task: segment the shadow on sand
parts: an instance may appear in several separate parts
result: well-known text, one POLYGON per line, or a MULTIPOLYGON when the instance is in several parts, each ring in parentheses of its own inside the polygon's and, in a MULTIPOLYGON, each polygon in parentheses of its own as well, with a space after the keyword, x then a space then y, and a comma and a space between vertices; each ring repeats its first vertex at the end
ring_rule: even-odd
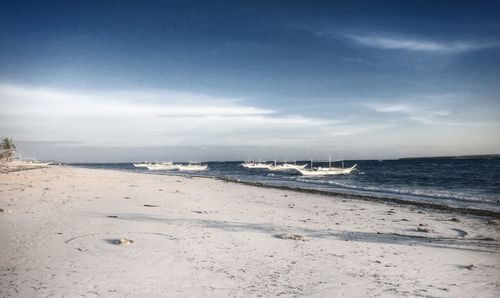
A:
POLYGON ((329 229, 310 229, 301 227, 285 226, 278 226, 273 224, 263 223, 251 223, 228 221, 199 219, 172 218, 160 216, 137 214, 122 214, 112 218, 115 220, 124 220, 142 222, 154 222, 172 225, 186 225, 194 227, 201 227, 221 230, 229 232, 243 232, 248 231, 268 234, 274 236, 278 233, 288 232, 301 235, 307 238, 331 239, 345 241, 349 241, 416 246, 425 246, 441 248, 488 252, 493 252, 498 250, 500 246, 495 240, 487 238, 482 239, 472 238, 454 238, 434 236, 422 236, 407 234, 353 231, 329 229))

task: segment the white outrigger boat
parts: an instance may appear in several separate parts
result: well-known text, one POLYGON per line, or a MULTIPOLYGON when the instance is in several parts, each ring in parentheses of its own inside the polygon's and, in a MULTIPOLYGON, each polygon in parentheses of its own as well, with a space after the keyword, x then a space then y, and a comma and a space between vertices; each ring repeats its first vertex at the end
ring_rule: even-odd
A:
POLYGON ((181 171, 203 171, 208 169, 208 165, 202 165, 201 163, 197 163, 191 162, 188 164, 178 164, 176 165, 178 170, 181 171))
POLYGON ((26 166, 41 167, 45 167, 54 163, 50 162, 40 162, 36 160, 14 160, 10 162, 10 164, 18 166, 26 166))
POLYGON ((144 163, 133 163, 134 167, 141 168, 147 168, 149 166, 155 165, 152 163, 142 162, 144 163))
MULTIPOLYGON (((17 152, 18 157, 15 157, 10 161, 7 163, 10 165, 18 167, 19 166, 24 167, 22 166, 39 167, 45 167, 54 163, 52 162, 41 162, 36 159, 37 158, 30 157, 32 158, 26 158, 25 156, 24 160, 21 156, 21 153, 17 152)), ((13 152, 16 153, 16 151, 13 152)))
POLYGON ((333 175, 350 174, 357 166, 357 164, 349 168, 344 168, 344 164, 342 160, 342 167, 340 168, 331 166, 331 158, 330 156, 329 163, 329 167, 327 168, 319 167, 317 168, 313 168, 313 162, 311 159, 311 169, 298 169, 301 175, 308 176, 324 176, 333 175))
POLYGON ((28 164, 34 166, 43 167, 53 164, 52 162, 46 162, 30 161, 32 162, 28 162, 28 164))
POLYGON ((305 168, 307 165, 308 164, 302 165, 292 164, 288 164, 285 160, 285 163, 277 165, 275 160, 274 165, 269 165, 269 170, 274 171, 298 171, 305 168))
MULTIPOLYGON (((151 164, 147 164, 145 167, 149 170, 176 170, 178 169, 178 165, 176 165, 171 162, 161 162, 163 163, 151 164)), ((140 167, 142 167, 141 165, 140 167)), ((135 164, 134 165, 135 167, 135 164)))
POLYGON ((249 169, 271 169, 269 168, 273 165, 269 164, 263 163, 259 161, 260 162, 256 163, 252 161, 248 162, 245 162, 240 165, 243 167, 249 169))

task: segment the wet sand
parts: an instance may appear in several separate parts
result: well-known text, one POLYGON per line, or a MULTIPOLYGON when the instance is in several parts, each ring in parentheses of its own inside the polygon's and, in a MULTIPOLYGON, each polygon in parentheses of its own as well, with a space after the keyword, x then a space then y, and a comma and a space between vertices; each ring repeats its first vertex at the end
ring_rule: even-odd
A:
POLYGON ((498 297, 500 293, 500 228, 498 219, 488 217, 357 199, 259 187, 206 178, 195 178, 52 166, 47 168, 0 174, 0 296, 5 297, 231 297, 307 296, 316 297, 418 296, 429 297, 498 297))

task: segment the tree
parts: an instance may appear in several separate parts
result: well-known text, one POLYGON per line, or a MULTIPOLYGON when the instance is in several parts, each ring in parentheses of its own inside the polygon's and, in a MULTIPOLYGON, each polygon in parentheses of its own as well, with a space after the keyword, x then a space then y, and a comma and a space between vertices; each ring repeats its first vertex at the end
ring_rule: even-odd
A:
POLYGON ((0 148, 1 152, 0 153, 0 160, 6 161, 10 161, 12 158, 16 151, 16 147, 12 140, 12 138, 8 139, 10 138, 5 137, 0 144, 0 148))

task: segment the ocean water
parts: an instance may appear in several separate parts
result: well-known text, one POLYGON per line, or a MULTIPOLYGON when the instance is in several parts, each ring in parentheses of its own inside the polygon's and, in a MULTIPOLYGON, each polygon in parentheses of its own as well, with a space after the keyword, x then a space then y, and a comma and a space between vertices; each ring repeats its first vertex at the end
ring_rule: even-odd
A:
MULTIPOLYGON (((288 173, 246 169, 240 166, 241 162, 208 162, 209 170, 202 172, 190 173, 174 171, 151 171, 140 168, 135 168, 132 163, 92 164, 72 164, 80 167, 115 169, 138 172, 163 174, 206 176, 236 179, 241 181, 262 183, 267 185, 319 190, 328 192, 413 201, 438 204, 454 207, 479 209, 500 212, 500 157, 489 159, 417 159, 373 161, 345 161, 346 168, 358 163, 357 170, 348 175, 342 175, 319 177, 305 177, 292 172, 288 173)), ((314 166, 328 166, 327 162, 315 162, 314 166)), ((301 165, 310 162, 296 162, 301 165)), ((333 166, 341 166, 338 162, 333 166)))

